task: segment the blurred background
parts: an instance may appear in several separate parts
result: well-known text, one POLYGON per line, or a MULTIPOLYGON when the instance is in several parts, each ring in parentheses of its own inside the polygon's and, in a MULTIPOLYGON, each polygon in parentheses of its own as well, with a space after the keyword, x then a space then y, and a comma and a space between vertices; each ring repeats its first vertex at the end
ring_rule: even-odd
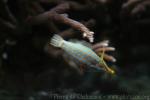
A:
MULTIPOLYGON (((150 95, 150 52, 149 38, 150 28, 150 0, 0 0, 0 100, 52 100, 56 98, 50 98, 50 94, 64 95, 66 96, 72 94, 76 95, 79 94, 85 94, 93 96, 104 95, 150 95), (100 42, 106 39, 110 41, 110 46, 114 47, 116 48, 115 52, 107 52, 118 60, 114 63, 108 62, 108 64, 116 70, 116 75, 113 76, 106 73, 86 72, 82 75, 77 68, 70 66, 69 61, 64 56, 64 52, 61 50, 53 47, 49 45, 50 38, 55 34, 59 34, 67 40, 70 39, 76 39, 83 40, 82 36, 82 32, 68 24, 66 24, 65 20, 61 21, 45 17, 46 13, 45 12, 51 13, 52 10, 64 3, 69 5, 61 7, 60 8, 57 13, 60 14, 64 14, 71 19, 82 23, 95 33, 94 38, 95 40, 93 44, 100 42)), ((76 99, 63 99, 66 100, 78 100, 76 99)), ((60 97, 55 100, 60 100, 60 97)), ((111 100, 118 100, 117 98, 111 100)), ((100 98, 95 100, 101 100, 100 98)), ((133 100, 133 98, 129 99, 133 100)), ((139 99, 143 100, 147 99, 139 99)), ((118 99, 123 100, 125 99, 118 99)))

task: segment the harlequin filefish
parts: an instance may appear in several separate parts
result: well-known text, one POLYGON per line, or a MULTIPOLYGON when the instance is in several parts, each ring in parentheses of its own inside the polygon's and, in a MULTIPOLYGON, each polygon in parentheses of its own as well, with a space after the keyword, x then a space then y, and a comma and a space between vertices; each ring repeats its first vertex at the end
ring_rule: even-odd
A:
POLYGON ((100 57, 89 47, 82 44, 78 42, 76 42, 76 43, 64 40, 61 36, 55 34, 51 39, 50 44, 54 46, 62 49, 70 56, 78 63, 80 63, 87 66, 87 67, 94 68, 98 70, 103 70, 109 73, 114 74, 115 72, 115 71, 108 67, 104 60, 103 59, 103 53, 101 57, 100 57))

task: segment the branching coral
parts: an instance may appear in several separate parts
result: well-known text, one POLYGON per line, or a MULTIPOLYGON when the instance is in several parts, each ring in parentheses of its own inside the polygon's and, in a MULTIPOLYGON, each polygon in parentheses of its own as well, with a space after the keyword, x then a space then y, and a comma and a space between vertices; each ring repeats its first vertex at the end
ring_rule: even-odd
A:
MULTIPOLYGON (((127 61, 131 62, 132 57, 129 53, 134 43, 137 47, 139 43, 149 43, 149 36, 145 33, 149 33, 150 17, 149 9, 150 5, 150 0, 0 0, 0 52, 1 56, 0 61, 0 68, 12 72, 14 76, 19 78, 15 78, 17 83, 19 79, 20 83, 28 84, 26 87, 30 88, 28 79, 31 75, 33 79, 41 73, 45 74, 45 69, 49 73, 53 75, 48 75, 51 79, 55 76, 60 77, 60 79, 54 79, 60 83, 65 84, 63 75, 70 73, 66 75, 74 74, 73 71, 70 71, 69 67, 65 68, 66 64, 62 67, 63 63, 59 68, 58 59, 62 64, 62 56, 64 52, 49 45, 49 40, 53 34, 58 34, 67 40, 67 39, 76 38, 80 40, 83 40, 82 36, 84 36, 91 42, 95 41, 92 45, 93 50, 98 54, 102 55, 101 54, 103 50, 108 51, 112 51, 115 49, 108 46, 108 41, 103 42, 102 40, 111 40, 110 45, 114 45, 117 47, 118 55, 120 62, 127 63, 127 61), (94 35, 92 31, 94 31, 94 35)), ((114 57, 108 53, 104 55, 105 60, 110 61, 115 61, 114 57)), ((95 85, 92 87, 102 89, 104 85, 98 84, 98 87, 95 85), (103 86, 101 88, 99 86, 103 86)), ((90 82, 86 82, 87 86, 91 85, 90 82)), ((49 80, 52 85, 56 83, 51 83, 53 80, 49 80)), ((139 59, 143 57, 135 56, 139 59)), ((128 74, 128 66, 124 66, 126 67, 128 74)), ((142 52, 140 48, 138 52, 142 52)), ((10 79, 15 80, 11 76, 10 79)), ((113 88, 116 86, 111 84, 113 88)), ((134 50, 137 55, 137 50, 134 50)), ((104 86, 110 86, 108 84, 104 86)))
MULTIPOLYGON (((74 7, 74 2, 66 2, 61 4, 60 4, 54 8, 49 11, 43 13, 37 16, 33 17, 32 16, 29 20, 31 25, 32 24, 36 24, 46 22, 46 21, 51 19, 52 20, 53 20, 69 25, 76 29, 81 31, 83 34, 83 36, 88 38, 90 42, 93 42, 94 38, 93 37, 94 32, 91 32, 86 26, 79 22, 69 18, 68 19, 68 15, 64 13, 68 10, 72 8, 70 7, 74 7)), ((76 6, 77 6, 76 2, 75 5, 76 6)))

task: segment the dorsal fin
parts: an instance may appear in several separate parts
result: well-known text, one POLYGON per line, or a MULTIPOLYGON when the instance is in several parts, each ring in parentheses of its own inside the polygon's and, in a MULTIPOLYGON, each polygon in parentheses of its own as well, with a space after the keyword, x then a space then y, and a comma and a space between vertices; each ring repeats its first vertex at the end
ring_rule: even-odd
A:
POLYGON ((69 41, 74 43, 78 43, 90 48, 93 46, 89 43, 85 41, 81 40, 74 39, 70 39, 69 41))

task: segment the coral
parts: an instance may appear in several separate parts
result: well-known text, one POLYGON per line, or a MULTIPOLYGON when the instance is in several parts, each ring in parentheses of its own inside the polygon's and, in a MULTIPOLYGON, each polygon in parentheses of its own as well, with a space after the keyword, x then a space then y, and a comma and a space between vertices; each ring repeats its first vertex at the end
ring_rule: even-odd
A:
POLYGON ((150 0, 0 0, 0 71, 0 100, 2 96, 10 96, 14 95, 26 98, 30 100, 39 95, 41 99, 47 98, 47 93, 52 92, 48 89, 55 89, 55 93, 69 95, 69 92, 68 88, 71 88, 71 93, 77 94, 80 93, 88 93, 89 95, 110 94, 133 94, 148 93, 149 91, 148 85, 149 81, 148 76, 149 78, 149 39, 150 11, 149 13, 150 4, 150 0), (91 43, 93 49, 97 54, 101 55, 103 50, 107 51, 104 57, 108 62, 117 72, 117 76, 110 76, 104 73, 94 73, 88 72, 83 75, 66 63, 63 56, 64 52, 62 50, 52 47, 49 43, 53 34, 58 34, 66 40, 74 38, 80 40, 84 40, 91 43), (112 53, 108 51, 115 51, 111 46, 116 47, 116 52, 112 53), (116 57, 117 59, 116 65, 110 62, 114 62, 116 57), (109 47, 107 41, 103 42, 103 40, 109 40, 109 47), (38 94, 38 91, 43 91, 38 94), (59 90, 60 88, 64 90, 59 90), (130 89, 123 89, 128 88, 130 89))

